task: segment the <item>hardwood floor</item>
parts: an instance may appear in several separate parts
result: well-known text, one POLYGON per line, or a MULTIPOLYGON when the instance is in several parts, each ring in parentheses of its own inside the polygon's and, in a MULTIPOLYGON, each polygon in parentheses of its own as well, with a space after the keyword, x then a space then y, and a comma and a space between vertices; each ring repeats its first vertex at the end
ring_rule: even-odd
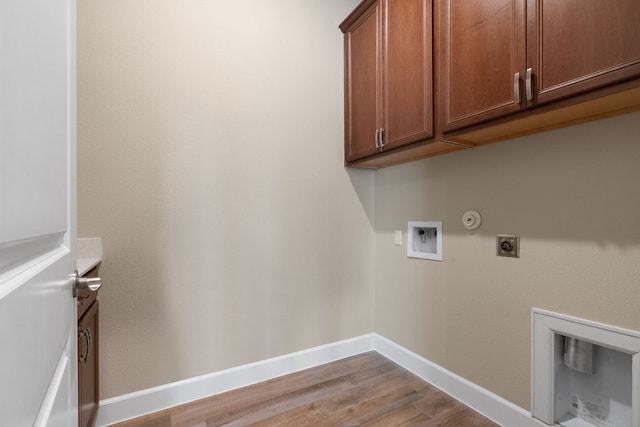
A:
POLYGON ((409 372, 375 352, 367 353, 274 379, 172 408, 136 419, 117 424, 118 427, 177 427, 250 426, 371 426, 488 427, 498 425, 435 388, 409 372))

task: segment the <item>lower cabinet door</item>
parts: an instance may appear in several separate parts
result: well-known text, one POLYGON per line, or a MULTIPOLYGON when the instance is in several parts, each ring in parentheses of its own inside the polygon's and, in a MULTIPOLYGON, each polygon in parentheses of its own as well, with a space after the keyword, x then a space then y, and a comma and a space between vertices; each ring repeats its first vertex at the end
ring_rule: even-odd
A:
POLYGON ((87 427, 93 425, 97 414, 99 398, 98 365, 98 314, 99 302, 96 300, 86 312, 80 320, 78 326, 78 376, 79 388, 78 392, 79 404, 79 427, 87 427))

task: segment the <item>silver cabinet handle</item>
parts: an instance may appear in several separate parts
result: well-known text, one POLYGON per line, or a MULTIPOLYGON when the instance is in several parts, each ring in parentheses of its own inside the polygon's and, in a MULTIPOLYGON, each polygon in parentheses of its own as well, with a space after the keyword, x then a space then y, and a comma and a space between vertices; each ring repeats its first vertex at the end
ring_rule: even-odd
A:
POLYGON ((87 349, 85 354, 79 354, 79 361, 82 363, 86 363, 87 359, 88 359, 89 345, 89 339, 85 329, 80 331, 80 338, 85 340, 87 349))
POLYGON ((526 97, 527 101, 531 101, 533 99, 532 82, 532 68, 528 68, 526 71, 526 97))
POLYGON ((386 145, 384 142, 384 128, 380 128, 379 131, 379 145, 381 151, 386 145))
POLYGON ((91 356, 93 344, 93 339, 91 331, 89 328, 86 328, 86 330, 88 338, 88 347, 86 359, 87 359, 91 356))
POLYGON ((379 130, 380 129, 376 128, 374 137, 374 141, 376 150, 379 150, 379 130))
POLYGON ((87 289, 93 292, 98 291, 101 286, 101 278, 87 278, 79 277, 77 269, 72 275, 72 279, 74 282, 74 296, 77 296, 77 291, 87 289))
POLYGON ((513 88, 514 86, 514 103, 519 105, 521 101, 520 96, 520 75, 517 71, 514 75, 513 88))

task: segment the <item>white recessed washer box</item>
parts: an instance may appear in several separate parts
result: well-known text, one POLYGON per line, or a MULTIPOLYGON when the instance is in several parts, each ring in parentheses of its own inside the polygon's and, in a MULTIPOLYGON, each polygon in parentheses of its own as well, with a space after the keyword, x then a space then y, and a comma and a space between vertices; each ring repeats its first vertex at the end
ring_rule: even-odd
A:
POLYGON ((408 221, 407 242, 407 256, 413 258, 427 259, 431 260, 442 261, 442 221, 408 221))

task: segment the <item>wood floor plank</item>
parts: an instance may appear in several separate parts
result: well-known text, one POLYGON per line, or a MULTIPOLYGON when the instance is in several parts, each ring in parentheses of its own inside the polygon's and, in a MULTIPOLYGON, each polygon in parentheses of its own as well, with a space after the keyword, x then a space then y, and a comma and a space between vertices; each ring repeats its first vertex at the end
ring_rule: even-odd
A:
POLYGON ((362 372, 375 371, 381 368, 389 369, 389 365, 374 352, 370 352, 358 357, 345 359, 343 363, 335 362, 270 380, 251 386, 235 390, 178 407, 175 412, 174 418, 176 423, 184 423, 192 419, 220 419, 220 424, 230 421, 234 416, 239 416, 248 411, 273 403, 275 399, 280 399, 295 395, 310 387, 330 387, 333 382, 340 383, 344 377, 352 374, 362 375, 362 372))
POLYGON ((424 413, 436 419, 445 419, 451 413, 455 413, 467 407, 445 393, 439 390, 434 387, 426 392, 420 400, 416 401, 413 405, 424 413))
POLYGON ((452 427, 496 427, 496 424, 375 352, 369 352, 239 389, 175 407, 115 425, 119 427, 226 427, 251 426, 257 427, 350 426, 389 427, 401 426, 452 427))
POLYGON ((323 383, 280 396, 275 396, 274 398, 260 404, 229 413, 233 420, 220 423, 221 419, 218 418, 215 424, 211 418, 212 425, 219 425, 227 427, 244 426, 253 424, 265 419, 280 415, 294 409, 311 405, 316 401, 323 398, 347 389, 347 384, 339 379, 333 379, 323 383))
POLYGON ((251 424, 252 427, 266 427, 277 426, 281 427, 288 426, 305 426, 314 425, 327 417, 326 411, 322 406, 315 403, 313 403, 306 406, 302 406, 255 423, 251 424))
POLYGON ((343 367, 339 365, 315 368, 256 385, 226 393, 218 399, 214 397, 205 405, 196 404, 182 410, 178 410, 174 416, 174 422, 178 424, 186 423, 193 419, 207 419, 211 426, 234 425, 243 422, 247 423, 257 421, 261 417, 270 417, 293 407, 307 405, 325 395, 335 394, 351 385, 349 379, 356 371, 359 375, 369 370, 379 371, 381 365, 386 365, 387 370, 393 368, 378 358, 363 357, 360 371, 357 363, 352 365, 349 360, 343 367))
POLYGON ((362 425, 379 417, 417 398, 417 393, 411 387, 405 386, 401 386, 382 395, 374 396, 369 396, 366 400, 347 406, 339 411, 332 414, 317 424, 319 426, 328 426, 326 427, 349 425, 362 425))
POLYGON ((431 417, 426 414, 422 413, 421 415, 410 420, 397 425, 396 427, 440 427, 437 423, 433 421, 431 417))
POLYGON ((412 405, 404 405, 374 420, 364 424, 367 427, 380 427, 397 426, 412 420, 424 414, 412 405))
POLYGON ((328 406, 326 402, 331 401, 337 397, 357 398, 357 389, 369 391, 369 383, 376 382, 385 377, 396 378, 401 368, 389 363, 381 364, 377 363, 364 364, 356 373, 349 370, 342 370, 343 376, 336 376, 330 380, 311 385, 309 389, 297 389, 286 394, 277 396, 266 402, 255 405, 251 408, 246 408, 241 412, 233 412, 229 414, 235 417, 233 421, 212 425, 230 426, 228 427, 249 425, 265 418, 272 418, 290 410, 318 402, 323 412, 335 412, 334 408, 328 406), (354 382, 361 385, 353 387, 354 382))
POLYGON ((226 420, 230 421, 246 412, 255 410, 261 407, 273 404, 278 399, 285 399, 289 396, 295 396, 304 395, 316 389, 326 388, 331 390, 334 382, 339 386, 341 381, 329 380, 319 384, 315 375, 309 374, 294 374, 289 378, 284 378, 278 381, 270 381, 266 384, 260 384, 236 390, 196 402, 188 406, 178 407, 173 417, 176 423, 182 423, 192 419, 217 419, 221 425, 226 420))

